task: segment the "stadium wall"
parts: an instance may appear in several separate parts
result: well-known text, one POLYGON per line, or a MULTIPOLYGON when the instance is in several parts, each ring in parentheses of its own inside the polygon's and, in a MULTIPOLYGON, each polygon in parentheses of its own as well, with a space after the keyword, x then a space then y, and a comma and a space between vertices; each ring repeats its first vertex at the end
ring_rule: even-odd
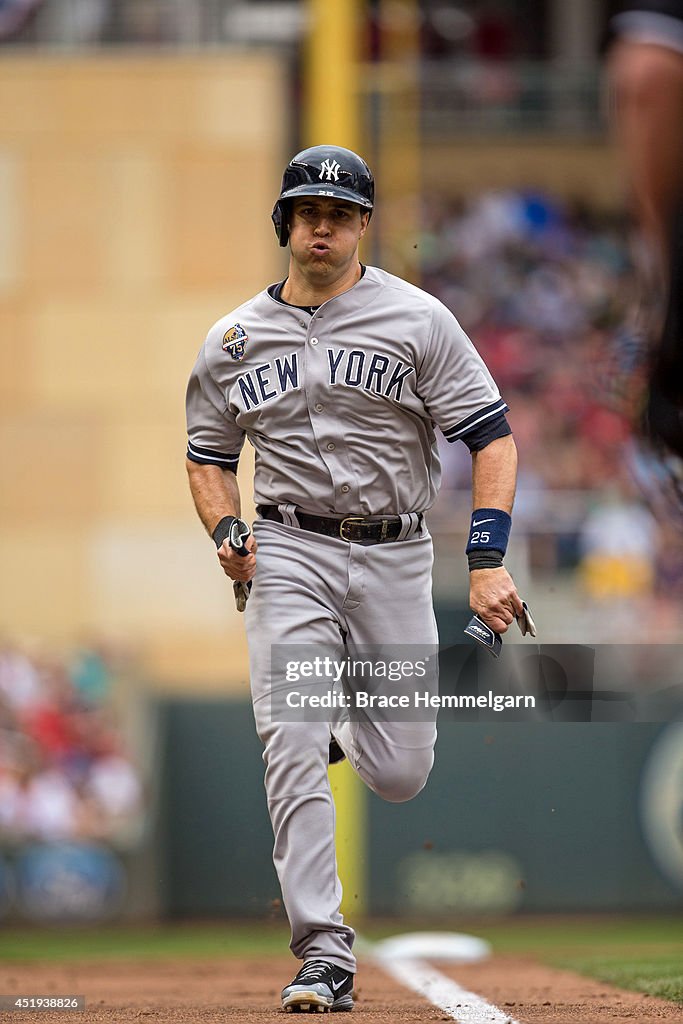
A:
POLYGON ((624 204, 624 190, 621 184, 622 174, 616 150, 605 141, 557 137, 532 136, 525 138, 513 137, 509 139, 466 138, 446 144, 432 143, 427 147, 422 167, 424 186, 428 194, 436 192, 448 196, 460 196, 498 188, 537 188, 566 200, 579 199, 583 202, 607 209, 622 209, 624 204))
MULTIPOLYGON (((648 785, 662 791, 673 763, 666 749, 681 751, 680 739, 669 735, 673 727, 650 723, 458 723, 451 712, 441 712, 435 765, 425 790, 410 802, 396 806, 369 795, 361 868, 367 896, 364 910, 373 915, 430 919, 457 925, 458 915, 552 912, 679 911, 683 906, 683 848, 679 827, 681 798, 649 800, 648 785), (643 814, 644 797, 652 806, 643 814)), ((277 881, 271 862, 272 839, 262 781, 263 769, 249 705, 239 701, 164 700, 160 712, 165 749, 159 841, 162 910, 171 917, 216 916, 280 917, 281 911, 277 881)), ((339 850, 356 825, 342 820, 337 839, 339 850)), ((354 915, 356 893, 345 886, 344 911, 354 915)))

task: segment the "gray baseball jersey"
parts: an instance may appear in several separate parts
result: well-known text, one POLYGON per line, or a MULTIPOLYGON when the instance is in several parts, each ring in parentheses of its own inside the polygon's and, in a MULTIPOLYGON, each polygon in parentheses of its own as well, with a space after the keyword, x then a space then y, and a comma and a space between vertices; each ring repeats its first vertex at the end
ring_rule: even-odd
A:
POLYGON ((435 297, 380 269, 368 267, 360 281, 351 289, 325 302, 313 315, 276 300, 267 288, 212 326, 192 372, 187 394, 188 458, 235 470, 246 434, 255 448, 255 500, 257 504, 291 503, 314 513, 394 514, 425 510, 432 506, 441 478, 434 426, 438 426, 449 441, 463 439, 473 450, 510 431, 503 416, 507 409, 483 361, 451 313, 435 297))
POLYGON ((212 326, 192 372, 187 395, 188 457, 195 462, 236 470, 245 435, 255 447, 255 498, 258 505, 278 505, 284 514, 281 523, 258 518, 253 527, 258 542, 257 569, 246 611, 255 723, 264 747, 265 781, 275 840, 274 859, 292 932, 291 949, 301 959, 321 958, 354 972, 353 932, 340 913, 341 887, 335 870, 334 807, 327 777, 329 740, 332 733, 356 771, 376 793, 388 800, 408 800, 423 787, 432 766, 436 722, 290 722, 271 713, 269 695, 277 688, 270 653, 276 645, 309 645, 332 654, 342 643, 348 651, 414 645, 416 651, 436 650, 438 639, 431 598, 432 540, 415 513, 431 507, 441 478, 434 428, 440 427, 449 441, 462 439, 473 451, 510 432, 504 403, 484 363, 450 312, 431 295, 381 270, 369 267, 356 285, 310 312, 282 303, 273 285, 212 326), (316 514, 400 515, 409 522, 397 542, 365 546, 299 529, 295 507, 316 514))

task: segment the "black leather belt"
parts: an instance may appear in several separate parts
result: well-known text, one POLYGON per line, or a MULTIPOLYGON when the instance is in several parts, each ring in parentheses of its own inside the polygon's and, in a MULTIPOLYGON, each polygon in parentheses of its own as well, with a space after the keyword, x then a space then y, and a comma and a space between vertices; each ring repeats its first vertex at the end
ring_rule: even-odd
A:
MULTIPOLYGON (((297 507, 295 515, 300 528, 322 535, 360 544, 378 544, 397 540, 403 528, 403 524, 400 516, 350 516, 339 518, 316 516, 300 511, 297 507)), ((255 509, 261 518, 281 523, 286 521, 276 505, 260 505, 255 509)), ((417 519, 419 528, 423 518, 422 513, 417 513, 417 519)))

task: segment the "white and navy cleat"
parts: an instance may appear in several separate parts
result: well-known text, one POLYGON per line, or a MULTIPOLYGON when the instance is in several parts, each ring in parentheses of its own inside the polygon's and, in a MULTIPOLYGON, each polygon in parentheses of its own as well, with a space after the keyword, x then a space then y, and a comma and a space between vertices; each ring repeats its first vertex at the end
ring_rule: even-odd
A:
POLYGON ((317 959, 307 961, 290 984, 282 990, 282 1008, 288 1012, 322 1013, 327 1012, 349 1011, 353 1009, 352 993, 354 981, 354 975, 327 961, 317 959))

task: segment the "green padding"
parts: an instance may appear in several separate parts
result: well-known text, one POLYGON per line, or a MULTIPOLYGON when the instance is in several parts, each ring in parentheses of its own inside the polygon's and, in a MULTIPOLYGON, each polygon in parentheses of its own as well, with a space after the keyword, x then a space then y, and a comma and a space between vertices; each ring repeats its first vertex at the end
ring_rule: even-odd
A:
POLYGON ((165 912, 172 915, 197 915, 231 914, 263 916, 273 914, 280 892, 271 859, 272 837, 263 784, 262 746, 255 733, 251 705, 248 701, 165 701, 160 707, 163 744, 162 783, 159 844, 165 912))
POLYGON ((643 838, 638 809, 641 768, 661 725, 622 723, 455 723, 440 715, 435 767, 424 791, 411 803, 395 807, 371 796, 369 811, 370 835, 369 910, 375 914, 420 913, 451 916, 455 913, 500 913, 518 910, 656 910, 683 906, 683 895, 661 876, 643 838))
MULTIPOLYGON (((683 895, 660 874, 643 834, 638 808, 643 764, 664 726, 656 724, 454 722, 447 712, 441 712, 435 767, 424 791, 408 804, 388 804, 371 794, 368 799, 367 910, 370 914, 421 914, 449 919, 462 912, 668 910, 683 907, 683 895)), ((279 889, 271 861, 272 837, 266 806, 260 744, 255 734, 250 703, 226 701, 167 701, 160 707, 164 742, 159 850, 165 908, 170 915, 239 915, 280 918, 279 889)))

